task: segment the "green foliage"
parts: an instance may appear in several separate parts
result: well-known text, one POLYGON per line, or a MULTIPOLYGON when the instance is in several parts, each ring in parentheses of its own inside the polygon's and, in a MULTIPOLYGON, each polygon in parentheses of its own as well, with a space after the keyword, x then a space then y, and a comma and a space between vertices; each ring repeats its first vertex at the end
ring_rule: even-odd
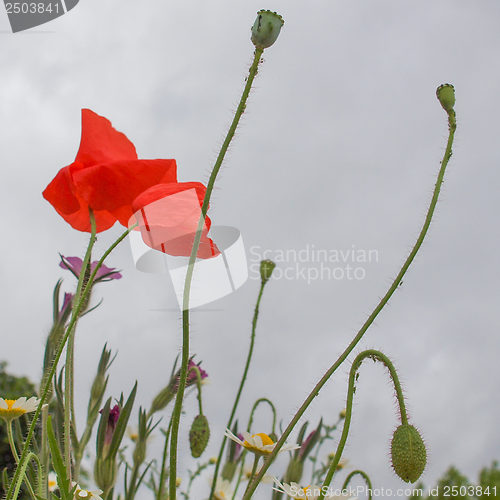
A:
MULTIPOLYGON (((20 377, 6 373, 7 362, 3 361, 0 364, 0 397, 7 399, 16 399, 23 396, 29 397, 36 394, 36 390, 34 384, 26 377, 20 377)), ((0 472, 6 469, 10 472, 15 468, 15 463, 10 450, 6 430, 4 425, 0 425, 0 472)))
POLYGON ((425 491, 426 495, 420 495, 416 493, 408 499, 413 500, 447 500, 451 498, 458 500, 466 500, 487 499, 500 498, 500 470, 497 462, 495 460, 490 467, 484 467, 479 474, 478 482, 474 484, 455 467, 451 466, 438 482, 437 486, 430 492, 425 490, 424 485, 420 483, 415 490, 425 491))

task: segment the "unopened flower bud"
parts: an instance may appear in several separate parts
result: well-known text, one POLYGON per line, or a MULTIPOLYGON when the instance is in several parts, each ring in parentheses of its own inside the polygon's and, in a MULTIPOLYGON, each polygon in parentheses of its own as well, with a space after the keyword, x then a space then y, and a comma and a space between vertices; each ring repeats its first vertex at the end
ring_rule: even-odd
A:
POLYGON ((445 111, 448 113, 452 112, 455 104, 455 93, 453 85, 449 84, 442 84, 437 88, 436 93, 437 97, 445 111))
POLYGON ((289 463, 287 468, 286 475, 286 483, 300 483, 303 473, 303 463, 301 459, 292 458, 289 463))
POLYGON ((205 415, 197 415, 192 424, 189 434, 189 438, 192 456, 196 458, 200 457, 207 445, 209 440, 210 434, 209 424, 207 419, 205 415))
POLYGON ((339 414, 339 418, 342 419, 346 418, 346 409, 342 409, 344 410, 341 410, 339 414))
POLYGON ((262 260, 260 264, 260 271, 262 283, 265 283, 270 279, 276 265, 273 261, 269 260, 262 260))
POLYGON ((252 31, 251 40, 257 49, 264 49, 269 47, 274 44, 278 37, 281 29, 284 24, 283 18, 278 13, 265 10, 258 11, 257 17, 251 31, 252 31))
POLYGON ((182 479, 181 477, 177 477, 176 480, 176 486, 177 488, 180 487, 181 483, 182 483, 182 479))
POLYGON ((110 459, 104 459, 98 457, 95 462, 94 471, 94 479, 98 487, 104 491, 106 491, 114 486, 116 480, 117 468, 115 461, 110 459))
POLYGON ((406 423, 399 426, 394 433, 391 445, 392 464, 395 472, 403 481, 410 483, 416 482, 424 470, 426 465, 426 449, 422 438, 415 427, 406 423))
POLYGON ((230 482, 232 481, 235 475, 237 468, 238 464, 235 462, 227 461, 229 462, 226 462, 223 468, 221 473, 222 479, 226 480, 230 482))

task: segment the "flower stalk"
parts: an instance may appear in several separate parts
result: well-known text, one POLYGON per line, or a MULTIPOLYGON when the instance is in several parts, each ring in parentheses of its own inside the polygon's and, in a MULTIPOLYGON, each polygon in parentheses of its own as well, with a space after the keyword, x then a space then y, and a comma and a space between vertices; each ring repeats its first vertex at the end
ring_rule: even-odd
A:
POLYGON ((445 151, 429 207, 421 230, 413 247, 398 274, 385 294, 345 350, 321 378, 305 400, 290 422, 277 443, 269 461, 266 461, 244 496, 242 500, 249 500, 268 468, 271 462, 276 456, 295 426, 319 392, 360 341, 397 289, 415 258, 423 243, 431 223, 439 197, 447 166, 452 154, 452 148, 456 127, 456 118, 454 108, 445 109, 448 116, 449 134, 445 151))
POLYGON ((184 288, 182 322, 183 338, 180 375, 179 382, 172 419, 172 425, 170 443, 169 493, 170 500, 176 500, 177 454, 178 435, 188 368, 189 356, 189 300, 195 262, 199 247, 211 196, 217 177, 230 144, 234 136, 241 117, 245 110, 248 97, 260 63, 263 49, 255 48, 254 58, 250 68, 245 87, 234 117, 210 175, 201 211, 200 218, 194 240, 186 275, 184 288))

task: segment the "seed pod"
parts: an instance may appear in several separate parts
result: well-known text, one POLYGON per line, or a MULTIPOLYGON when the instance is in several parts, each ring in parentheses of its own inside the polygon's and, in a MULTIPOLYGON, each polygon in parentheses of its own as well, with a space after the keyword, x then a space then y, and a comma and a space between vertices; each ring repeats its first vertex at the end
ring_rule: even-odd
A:
POLYGON ((455 103, 455 93, 453 85, 449 84, 442 84, 437 88, 436 93, 437 97, 445 111, 449 113, 453 110, 455 103))
POLYGON ((407 424, 403 424, 398 427, 394 433, 391 445, 392 466, 397 475, 404 481, 410 483, 416 482, 424 470, 426 465, 426 448, 421 436, 414 426, 407 424))
POLYGON ((274 44, 278 37, 281 29, 284 23, 283 18, 275 12, 272 12, 268 10, 262 10, 258 12, 257 17, 251 31, 252 31, 251 39, 257 49, 264 49, 269 47, 274 44))
POLYGON ((194 458, 200 457, 207 445, 209 440, 210 434, 209 424, 207 418, 203 415, 197 415, 192 424, 189 434, 189 439, 190 443, 191 453, 194 458))
POLYGON ((262 260, 260 264, 260 269, 261 279, 263 283, 265 283, 270 279, 276 265, 273 261, 269 260, 262 260))

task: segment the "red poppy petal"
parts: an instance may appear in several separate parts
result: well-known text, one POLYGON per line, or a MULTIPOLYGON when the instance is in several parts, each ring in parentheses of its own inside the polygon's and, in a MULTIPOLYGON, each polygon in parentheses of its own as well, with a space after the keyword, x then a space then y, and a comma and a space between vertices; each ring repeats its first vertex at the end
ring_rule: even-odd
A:
MULTIPOLYGON (((60 214, 66 222, 67 222, 76 230, 84 232, 89 232, 91 231, 88 207, 71 214, 60 214)), ((112 227, 115 223, 116 219, 113 215, 106 211, 102 210, 103 211, 94 211, 94 215, 96 222, 96 232, 99 233, 112 227)))
POLYGON ((122 215, 125 210, 131 217, 132 213, 131 205, 133 201, 139 194, 153 185, 163 182, 176 182, 176 162, 172 159, 160 159, 158 160, 143 160, 123 161, 90 166, 72 171, 72 177, 78 192, 94 210, 106 210, 111 213, 118 212, 122 215))
MULTIPOLYGON (((189 182, 187 183, 174 183, 157 185, 150 188, 138 196, 133 204, 134 213, 137 213, 137 219, 144 242, 149 246, 155 249, 174 256, 190 256, 200 216, 200 210, 206 191, 205 186, 198 182, 189 182), (196 193, 189 194, 193 189, 196 193)), ((219 251, 213 241, 207 236, 211 223, 210 219, 206 217, 201 237, 199 250, 197 256, 201 258, 208 258, 218 255, 219 251)))
POLYGON ((135 212, 156 201, 174 194, 191 189, 195 189, 200 205, 202 205, 206 191, 206 187, 200 182, 183 182, 179 183, 159 183, 142 192, 135 199, 132 204, 132 210, 135 212))
POLYGON ((82 109, 82 129, 80 146, 75 160, 79 162, 84 166, 94 165, 97 163, 105 163, 113 161, 137 159, 137 154, 133 143, 122 133, 114 129, 110 121, 88 109, 82 109))
POLYGON ((43 192, 43 197, 53 205, 60 214, 70 214, 80 209, 80 203, 79 201, 73 192, 72 185, 71 176, 69 167, 64 167, 59 171, 54 179, 50 183, 43 192))

